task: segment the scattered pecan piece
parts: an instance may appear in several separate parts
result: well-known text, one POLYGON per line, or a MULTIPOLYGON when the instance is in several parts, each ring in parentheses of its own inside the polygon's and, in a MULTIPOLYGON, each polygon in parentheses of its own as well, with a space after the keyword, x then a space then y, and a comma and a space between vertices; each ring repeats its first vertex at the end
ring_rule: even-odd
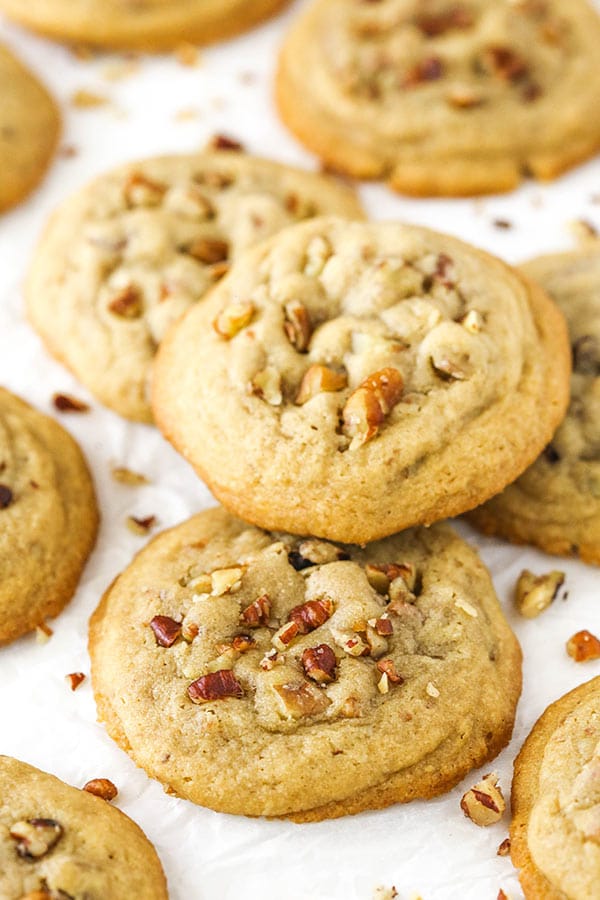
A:
POLYGON ((307 539, 300 542, 297 551, 290 551, 288 558, 290 562, 296 570, 301 570, 313 565, 320 565, 342 560, 349 559, 348 553, 341 548, 332 543, 315 539, 307 539))
POLYGON ((150 483, 149 480, 144 474, 137 473, 124 467, 114 467, 111 471, 112 478, 119 483, 131 486, 138 486, 150 483))
POLYGON ((17 854, 24 859, 37 859, 43 857, 57 844, 64 832, 63 828, 56 820, 41 818, 33 818, 28 820, 15 823, 9 830, 10 837, 16 841, 17 854))
POLYGON ((379 593, 383 595, 388 593, 392 582, 399 578, 403 579, 408 588, 414 587, 416 576, 416 571, 415 566, 409 563, 403 564, 372 564, 370 563, 365 566, 365 573, 370 585, 379 593))
POLYGON ((406 74, 402 83, 403 87, 408 88, 412 88, 431 81, 435 81, 441 79, 444 73, 444 65, 439 57, 432 56, 424 59, 410 68, 406 74))
POLYGON ((113 800, 118 795, 118 790, 114 784, 109 780, 105 778, 91 779, 84 785, 83 790, 109 802, 113 800))
POLYGON ((394 628, 392 620, 384 614, 384 616, 375 620, 374 625, 375 630, 379 636, 388 636, 394 633, 394 628))
POLYGON ((388 680, 393 684, 398 685, 404 683, 404 679, 397 671, 394 663, 392 659, 387 658, 377 661, 376 667, 380 672, 386 675, 388 680))
POLYGON ((508 896, 506 894, 503 889, 499 889, 498 894, 496 900, 509 900, 508 896))
POLYGON ((254 304, 248 301, 243 302, 232 303, 225 307, 213 322, 213 328, 219 335, 229 341, 252 321, 255 311, 254 304))
POLYGON ((306 676, 320 684, 324 684, 329 683, 335 680, 337 663, 335 653, 329 645, 324 643, 312 648, 308 648, 303 651, 301 658, 301 662, 306 676))
POLYGON ((193 241, 187 248, 187 252, 198 261, 207 264, 213 264, 222 262, 227 260, 229 256, 229 245, 227 241, 216 239, 211 239, 204 236, 193 241))
POLYGON ((482 331, 484 324, 483 316, 476 310, 472 309, 460 320, 460 324, 471 334, 477 334, 482 331))
POLYGON ((189 697, 193 702, 198 704, 231 697, 240 698, 244 695, 243 689, 231 669, 223 669, 200 677, 190 684, 187 691, 189 697))
POLYGON ((123 193, 126 203, 130 206, 142 206, 149 207, 158 205, 161 201, 167 189, 166 185, 153 180, 146 176, 140 172, 133 172, 128 177, 123 188, 123 193))
POLYGON ((568 641, 566 645, 567 653, 577 662, 582 662, 599 659, 600 657, 600 641, 597 637, 587 630, 582 630, 573 635, 568 641))
POLYGON ((292 621, 285 624, 273 635, 272 641, 278 649, 283 650, 287 649, 288 646, 300 632, 298 624, 292 621))
POLYGON ((135 284, 130 284, 118 291, 108 304, 108 310, 118 317, 129 319, 139 318, 142 314, 143 310, 142 296, 141 292, 135 284))
POLYGON ((527 76, 529 71, 527 63, 514 51, 510 48, 502 46, 490 46, 484 52, 483 57, 483 61, 485 68, 497 77, 503 80, 513 82, 519 81, 527 76))
POLYGON ((52 628, 43 622, 36 627, 36 643, 43 645, 47 643, 50 639, 54 632, 52 628))
POLYGON ((249 635, 242 634, 234 636, 232 640, 231 645, 232 649, 239 653, 243 653, 253 648, 256 644, 255 639, 249 635))
POLYGON ((207 146, 207 149, 212 150, 243 152, 244 150, 243 144, 236 140, 226 135, 221 134, 217 134, 212 137, 207 146))
POLYGON ((292 300, 285 305, 284 309, 285 315, 284 326, 284 330, 289 341, 298 352, 305 352, 308 348, 312 332, 312 326, 309 313, 304 304, 297 300, 292 300))
POLYGON ((70 673, 65 676, 67 683, 72 691, 76 690, 86 678, 85 674, 81 672, 73 672, 75 673, 70 673))
POLYGON ((244 566, 235 566, 215 570, 210 574, 212 591, 211 592, 212 596, 220 596, 233 593, 240 589, 242 580, 246 567, 244 566))
POLYGON ((390 366, 374 373, 364 380, 348 399, 342 412, 344 433, 352 439, 350 449, 356 449, 375 436, 383 422, 401 398, 404 385, 402 376, 398 370, 390 366))
POLYGON ((297 624, 299 634, 307 634, 321 626, 331 617, 334 607, 332 600, 327 597, 316 600, 308 601, 293 608, 290 612, 287 621, 297 624))
POLYGON ((152 515, 145 517, 138 517, 131 515, 126 518, 126 525, 130 531, 137 535, 144 536, 153 528, 157 521, 156 516, 152 515))
POLYGON ((14 495, 12 490, 6 485, 0 483, 0 509, 4 509, 11 505, 14 499, 14 495))
POLYGON ((500 230, 509 230, 513 227, 511 222, 506 219, 497 218, 493 220, 493 226, 500 230))
POLYGON ((455 29, 468 29, 473 25, 474 21, 472 13, 461 4, 456 4, 448 9, 437 14, 422 14, 416 17, 415 23, 420 30, 428 37, 436 37, 445 34, 447 31, 455 29))
POLYGON ((252 380, 251 385, 252 392, 260 397, 273 406, 277 406, 281 405, 283 399, 281 387, 281 375, 276 368, 272 366, 268 366, 256 374, 252 380))
POLYGON ((497 823, 501 818, 506 808, 506 804, 501 790, 498 784, 498 777, 494 774, 489 774, 463 795, 460 805, 465 815, 473 821, 476 825, 484 827, 497 823))
POLYGON ((509 836, 502 841, 498 847, 497 851, 497 855, 501 857, 505 857, 510 855, 511 845, 511 841, 509 836))
POLYGON ((528 570, 523 570, 517 582, 515 592, 515 600, 518 610, 523 617, 534 618, 544 611, 553 601, 565 580, 565 573, 560 571, 554 571, 537 577, 528 570))
POLYGON ((296 719, 319 714, 328 706, 329 700, 323 692, 319 692, 307 684, 298 685, 286 683, 287 684, 274 685, 274 689, 282 701, 284 713, 296 719))
POLYGON ((55 393, 52 398, 53 405, 59 412, 66 412, 83 413, 88 412, 90 408, 89 405, 77 399, 70 395, 65 394, 55 393))
POLYGON ((271 603, 268 595, 264 594, 257 598, 248 606, 244 609, 240 615, 239 622, 252 628, 267 625, 270 617, 271 607, 271 603))
POLYGON ((305 372, 301 382, 299 388, 295 401, 296 405, 302 405, 317 395, 324 392, 335 392, 341 390, 347 386, 347 378, 346 374, 337 372, 326 366, 316 364, 310 366, 305 372))
POLYGON ((182 631, 182 624, 167 616, 159 615, 153 617, 150 623, 150 628, 152 629, 157 645, 163 647, 167 648, 171 647, 180 636, 182 631))
POLYGON ((270 671, 277 665, 283 664, 285 661, 285 656, 277 652, 278 651, 274 648, 265 653, 264 657, 260 660, 259 665, 263 671, 270 671))
POLYGON ((461 381, 466 380, 469 376, 469 371, 466 365, 462 366, 447 357, 443 357, 436 359, 432 356, 430 360, 431 365, 436 375, 445 381, 461 381))

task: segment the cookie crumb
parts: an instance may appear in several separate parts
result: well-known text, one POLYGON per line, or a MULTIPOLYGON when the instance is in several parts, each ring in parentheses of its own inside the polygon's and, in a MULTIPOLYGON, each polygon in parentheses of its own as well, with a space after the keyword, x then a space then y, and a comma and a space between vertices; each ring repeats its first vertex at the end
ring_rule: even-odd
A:
POLYGON ((114 467, 111 471, 111 475, 116 482, 130 486, 138 486, 148 484, 150 483, 148 478, 144 475, 133 471, 125 467, 114 467))
POLYGON ((509 856, 511 848, 511 841, 509 836, 502 841, 498 847, 497 851, 497 855, 501 857, 509 856))
POLYGON ((527 618, 535 618, 552 604, 565 580, 565 573, 557 570, 537 576, 527 570, 523 570, 520 575, 515 588, 515 603, 520 614, 527 618))
POLYGON ((91 109, 107 105, 110 102, 106 96, 96 93, 86 89, 78 89, 71 95, 70 102, 73 107, 79 109, 91 109))
POLYGON ((567 642, 566 647, 568 655, 577 662, 583 662, 600 659, 600 640, 593 634, 587 630, 581 630, 573 635, 567 642))
POLYGON ((500 230, 509 230, 513 228, 513 223, 508 220, 499 218, 492 221, 494 226, 494 227, 500 230))
POLYGON ((77 399, 71 395, 56 393, 52 397, 52 401, 55 408, 60 412, 73 413, 85 413, 90 410, 90 406, 86 403, 77 399))

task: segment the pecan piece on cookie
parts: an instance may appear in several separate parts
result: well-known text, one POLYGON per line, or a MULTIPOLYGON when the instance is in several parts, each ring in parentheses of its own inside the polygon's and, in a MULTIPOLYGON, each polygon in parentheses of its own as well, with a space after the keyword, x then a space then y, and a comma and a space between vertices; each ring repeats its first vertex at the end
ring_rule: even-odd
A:
POLYGON ((268 595, 264 594, 257 598, 241 612, 239 622, 252 628, 267 625, 270 617, 271 607, 271 603, 268 595))
POLYGON ((345 405, 342 413, 344 433, 351 438, 350 449, 356 449, 374 437, 389 414, 399 401, 403 393, 404 383, 401 373, 393 367, 387 367, 368 376, 350 396, 345 405))
POLYGON ((320 684, 324 684, 329 683, 335 680, 336 674, 337 660, 334 652, 328 644, 321 644, 313 648, 308 648, 303 651, 301 658, 301 663, 306 676, 320 684))
POLYGON ((56 820, 41 818, 33 818, 28 820, 17 822, 10 827, 9 832, 10 836, 16 843, 17 854, 22 858, 31 860, 43 857, 57 844, 64 832, 63 828, 56 820))
POLYGON ((286 304, 284 309, 285 313, 284 330, 291 345, 299 352, 305 352, 307 351, 312 333, 312 325, 309 313, 305 306, 299 300, 292 300, 286 304))
POLYGON ((215 330, 219 335, 229 341, 252 321, 255 311, 254 304, 248 301, 244 302, 232 303, 225 307, 213 322, 213 326, 215 330))
POLYGON ((182 631, 182 624, 167 616, 158 615, 153 617, 150 623, 150 627, 154 634, 157 645, 167 648, 171 647, 180 636, 182 631))
POLYGON ((321 626, 331 617, 334 607, 333 602, 329 597, 324 597, 317 600, 306 602, 293 608, 290 612, 288 617, 288 621, 297 625, 299 634, 307 634, 321 626))
POLYGON ((343 389, 347 384, 347 377, 345 373, 340 373, 326 366, 316 364, 309 367, 302 378, 295 401, 296 405, 302 405, 321 393, 326 392, 335 392, 343 389))
POLYGON ((320 714, 329 705, 329 701, 323 692, 319 692, 307 683, 299 684, 283 683, 285 684, 274 685, 274 690, 279 698, 284 715, 297 719, 320 714))
POLYGON ((127 319, 135 319, 141 317, 143 310, 143 303, 141 291, 135 284, 130 284, 117 291, 108 303, 108 310, 116 316, 127 319))
POLYGON ((230 669, 223 669, 200 677, 190 684, 187 691, 189 698, 195 703, 200 704, 229 697, 240 698, 244 695, 244 689, 230 669))

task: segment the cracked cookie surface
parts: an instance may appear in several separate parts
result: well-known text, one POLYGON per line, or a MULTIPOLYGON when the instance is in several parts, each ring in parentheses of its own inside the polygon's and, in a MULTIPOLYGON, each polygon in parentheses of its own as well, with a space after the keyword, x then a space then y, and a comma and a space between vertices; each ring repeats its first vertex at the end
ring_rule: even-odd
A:
POLYGON ((419 228, 392 223, 353 223, 327 218, 291 227, 243 256, 205 302, 189 312, 163 342, 154 373, 154 412, 163 433, 195 467, 220 501, 242 518, 264 527, 357 542, 371 541, 416 524, 428 524, 472 508, 516 478, 545 446, 564 413, 568 397, 569 349, 566 327, 559 311, 543 292, 497 260, 454 239, 419 228))
POLYGON ((359 219, 363 215, 353 192, 335 181, 239 153, 224 151, 187 156, 156 158, 129 164, 101 176, 61 206, 52 218, 35 255, 27 284, 27 300, 30 319, 49 347, 103 403, 129 419, 151 421, 147 391, 150 366, 158 345, 170 324, 214 286, 241 251, 290 224, 325 211, 359 219))
POLYGON ((446 526, 411 531, 362 548, 258 530, 218 508, 200 514, 156 538, 108 589, 89 626, 93 684, 99 713, 112 737, 151 775, 179 795, 217 810, 246 815, 288 816, 304 821, 328 818, 437 794, 451 788, 468 770, 495 756, 510 738, 521 683, 519 647, 502 614, 486 570, 473 550, 446 526))
POLYGON ((597 897, 600 874, 600 678, 594 678, 564 696, 549 706, 535 725, 516 760, 512 792, 511 856, 515 866, 520 869, 519 877, 527 900, 593 900, 597 897))
POLYGON ((92 479, 78 445, 61 426, 0 387, 0 644, 14 639, 38 626, 47 617, 57 615, 72 597, 87 559, 94 545, 98 524, 98 514, 92 479))
POLYGON ((2 105, 0 109, 0 210, 10 207, 22 200, 39 182, 47 168, 59 137, 60 129, 60 114, 53 100, 41 83, 6 47, 0 45, 0 83, 2 87, 2 105))
POLYGON ((542 286, 554 299, 565 315, 569 329, 573 360, 570 403, 566 417, 539 458, 518 480, 482 507, 470 513, 471 521, 486 532, 499 534, 512 540, 535 544, 550 553, 579 556, 586 562, 600 564, 600 252, 596 249, 542 257, 525 264, 523 271, 542 286))
POLYGON ((292 25, 281 54, 277 79, 278 104, 283 119, 304 143, 332 167, 358 177, 386 179, 398 191, 419 195, 464 195, 513 190, 526 173, 547 180, 597 152, 600 145, 600 124, 596 112, 600 99, 600 68, 596 52, 600 38, 600 17, 586 0, 379 0, 315 0, 292 25))
POLYGON ((182 42, 207 43, 227 38, 251 27, 282 9, 289 0, 202 0, 104 0, 101 17, 89 0, 31 0, 26 5, 20 0, 0 0, 0 9, 20 23, 56 39, 111 48, 130 48, 144 50, 166 50, 182 42))
POLYGON ((66 784, 55 777, 8 756, 0 756, 0 894, 4 900, 60 900, 130 900, 133 896, 150 900, 168 900, 166 881, 156 852, 139 827, 124 814, 105 800, 66 784))

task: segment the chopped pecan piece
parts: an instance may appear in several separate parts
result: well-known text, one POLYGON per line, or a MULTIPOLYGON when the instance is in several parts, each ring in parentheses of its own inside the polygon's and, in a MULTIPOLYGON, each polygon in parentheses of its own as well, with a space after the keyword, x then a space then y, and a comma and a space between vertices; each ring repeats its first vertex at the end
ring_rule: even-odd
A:
POLYGON ((43 645, 47 643, 50 639, 54 632, 51 627, 46 624, 47 623, 41 622, 36 628, 36 643, 43 645))
POLYGON ((305 352, 308 348, 312 332, 312 326, 309 313, 305 306, 298 300, 292 300, 286 304, 284 309, 285 313, 284 330, 289 341, 294 348, 299 352, 305 352))
POLYGON ((165 185, 153 180, 139 172, 134 172, 129 175, 123 189, 124 199, 129 206, 144 206, 148 207, 158 205, 161 201, 167 189, 165 185))
POLYGON ((152 515, 145 517, 138 517, 131 515, 126 518, 126 524, 130 531, 137 535, 144 536, 153 528, 157 521, 156 516, 152 515))
POLYGON ((291 551, 288 557, 295 569, 302 569, 312 565, 320 565, 350 558, 347 553, 342 549, 334 544, 328 542, 315 539, 307 539, 300 542, 297 551, 291 551), (294 563, 290 560, 293 555, 294 563))
POLYGON ((325 694, 306 684, 299 685, 286 683, 287 684, 274 685, 274 689, 281 699, 284 713, 295 719, 316 715, 324 711, 329 702, 325 694))
POLYGON ((244 653, 253 648, 256 644, 255 639, 249 635, 242 634, 234 636, 231 644, 232 649, 240 653, 244 653))
POLYGON ((248 301, 244 302, 232 303, 225 307, 213 322, 213 326, 215 330, 219 335, 229 341, 252 321, 255 311, 254 304, 248 301))
POLYGON ((600 641, 597 637, 587 630, 582 630, 573 635, 568 641, 566 645, 567 653, 577 662, 582 662, 599 659, 600 657, 600 641))
POLYGON ((527 63, 514 51, 510 48, 502 46, 490 46, 484 51, 483 58, 484 67, 497 77, 503 80, 513 82, 519 81, 527 76, 529 71, 527 63))
POLYGON ((391 683, 398 685, 404 683, 404 679, 397 671, 394 663, 392 659, 386 658, 378 661, 376 667, 381 673, 385 674, 391 683))
POLYGON ((235 566, 215 570, 210 574, 212 591, 211 592, 212 596, 220 596, 233 593, 240 589, 246 566, 235 566))
POLYGON ((528 570, 523 570, 517 582, 515 593, 515 602, 521 615, 528 618, 534 618, 544 611, 554 600, 565 579, 565 573, 557 570, 537 577, 528 570))
POLYGON ((344 639, 341 644, 343 650, 349 655, 354 657, 369 656, 370 654, 370 647, 362 639, 358 633, 357 635, 344 639))
POLYGON ((251 385, 252 392, 260 397, 273 406, 277 406, 281 405, 283 399, 281 387, 281 375, 275 367, 271 366, 267 366, 256 374, 252 380, 251 385))
POLYGON ((90 408, 89 405, 77 399, 70 395, 57 393, 53 395, 52 400, 53 404, 58 411, 65 412, 83 413, 88 412, 90 408))
POLYGON ((252 628, 267 625, 270 617, 271 607, 271 603, 268 595, 264 594, 255 599, 251 604, 244 609, 240 615, 239 622, 252 628))
POLYGON ((266 671, 270 671, 277 665, 283 664, 285 661, 285 656, 277 652, 278 651, 274 648, 265 653, 264 657, 260 660, 259 665, 262 670, 266 671))
POLYGON ((86 678, 85 674, 81 672, 73 672, 75 673, 70 673, 65 676, 67 683, 72 691, 76 690, 86 678))
POLYGON ((134 284, 130 284, 118 291, 108 304, 108 310, 118 317, 129 319, 139 318, 143 311, 142 294, 138 287, 134 284))
POLYGON ((443 77, 444 71, 443 63, 439 57, 432 56, 424 59, 409 69, 405 76, 402 85, 406 88, 412 88, 428 82, 438 80, 443 77))
POLYGON ((483 327, 484 323, 482 316, 477 310, 470 310, 460 321, 460 323, 469 333, 474 334, 480 333, 483 327))
POLYGON ((435 360, 433 356, 429 360, 436 375, 445 381, 464 381, 470 376, 469 367, 466 363, 462 365, 446 357, 441 357, 435 360))
POLYGON ((324 684, 329 683, 335 680, 337 663, 336 657, 334 652, 329 645, 323 643, 313 648, 308 648, 303 651, 301 658, 301 662, 306 676, 320 684, 324 684))
POLYGON ((14 495, 12 490, 6 485, 0 483, 0 509, 4 509, 11 505, 14 499, 14 495))
POLYGON ((56 820, 41 818, 34 818, 16 823, 8 830, 11 838, 16 841, 17 854, 24 859, 37 859, 43 857, 57 844, 64 832, 63 828, 56 820))
POLYGON ((394 628, 392 620, 384 614, 384 616, 375 620, 374 627, 378 635, 383 636, 388 636, 394 633, 394 628))
POLYGON ((305 372, 300 385, 295 401, 296 405, 302 405, 319 394, 325 392, 335 392, 341 390, 347 386, 347 378, 346 374, 337 372, 326 366, 316 364, 310 366, 305 372))
POLYGON ((244 149, 243 145, 238 141, 226 135, 220 134, 215 134, 208 143, 207 149, 214 150, 242 152, 244 149))
POLYGON ((334 607, 332 600, 328 596, 320 599, 306 602, 293 608, 290 612, 287 621, 297 624, 299 634, 307 634, 321 626, 331 617, 334 607))
POLYGON ((229 256, 229 244, 224 240, 201 237, 193 241, 187 248, 187 252, 198 261, 207 264, 213 264, 222 262, 227 260, 229 256))
POLYGON ((498 784, 498 777, 493 774, 488 774, 478 783, 463 795, 460 805, 465 815, 473 821, 476 825, 484 827, 497 823, 501 818, 506 808, 506 804, 501 790, 498 784))
POLYGON ((89 780, 84 786, 83 790, 108 802, 112 801, 118 795, 118 790, 114 784, 109 779, 103 778, 89 780))
POLYGON ((473 25, 474 21, 472 13, 461 4, 455 4, 448 9, 437 14, 422 14, 418 16, 415 21, 418 28, 428 37, 436 37, 445 34, 447 31, 455 29, 468 29, 473 25))
POLYGON ((193 702, 198 704, 231 697, 240 698, 244 695, 243 689, 231 669, 223 669, 200 677, 190 684, 187 691, 189 697, 193 702))
POLYGON ((397 578, 402 578, 408 588, 414 587, 416 576, 416 570, 414 565, 408 563, 404 564, 372 564, 370 563, 365 566, 365 573, 370 585, 379 593, 383 595, 388 593, 391 585, 397 578))
POLYGON ((497 855, 501 857, 505 857, 510 855, 511 845, 511 841, 509 836, 502 841, 498 847, 497 851, 497 855))
POLYGON ((342 412, 344 433, 352 439, 349 449, 356 449, 376 435, 381 425, 401 398, 404 385, 402 376, 398 370, 390 366, 374 373, 364 380, 348 399, 342 412))
POLYGON ((152 629, 157 645, 167 648, 171 647, 180 636, 182 631, 182 624, 167 616, 158 615, 153 617, 150 623, 150 628, 152 629))
POLYGON ((298 624, 292 621, 285 624, 273 635, 272 641, 278 649, 285 650, 295 637, 299 634, 300 630, 298 624))

